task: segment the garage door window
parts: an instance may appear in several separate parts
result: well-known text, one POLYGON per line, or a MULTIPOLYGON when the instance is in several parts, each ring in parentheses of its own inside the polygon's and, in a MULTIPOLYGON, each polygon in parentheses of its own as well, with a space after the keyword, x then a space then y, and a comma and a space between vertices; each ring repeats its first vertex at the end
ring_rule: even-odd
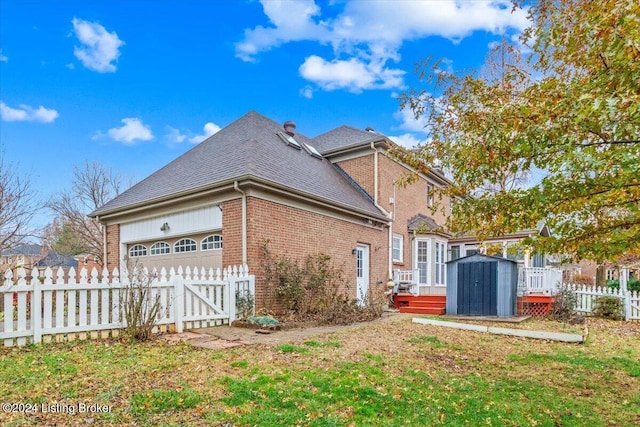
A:
POLYGON ((204 251, 209 250, 213 250, 222 249, 222 237, 223 236, 215 234, 217 235, 213 235, 209 236, 202 240, 201 245, 202 250, 204 251))
POLYGON ((152 245, 150 249, 150 253, 152 256, 155 255, 159 255, 170 254, 171 250, 169 244, 165 242, 157 242, 152 245))
POLYGON ((147 254, 147 247, 143 245, 137 244, 130 248, 129 252, 129 256, 133 258, 133 257, 137 257, 146 256, 147 254))
POLYGON ((197 250, 197 245, 195 240, 189 239, 182 239, 175 243, 174 248, 174 252, 176 253, 193 252, 197 250))

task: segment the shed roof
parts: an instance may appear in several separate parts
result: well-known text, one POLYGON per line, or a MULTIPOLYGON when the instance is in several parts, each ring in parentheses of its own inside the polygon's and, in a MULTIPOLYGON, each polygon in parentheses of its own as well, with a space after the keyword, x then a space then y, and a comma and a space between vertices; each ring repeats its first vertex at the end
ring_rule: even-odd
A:
MULTIPOLYGON (((385 218, 380 210, 336 170, 328 160, 315 157, 304 149, 297 149, 288 145, 277 134, 283 132, 282 125, 256 112, 252 111, 240 118, 93 212, 92 216, 104 215, 162 200, 169 200, 173 197, 191 192, 196 193, 238 179, 254 178, 287 188, 293 192, 320 199, 331 204, 342 206, 378 218, 385 218)), ((314 146, 314 141, 296 132, 295 141, 314 146)))

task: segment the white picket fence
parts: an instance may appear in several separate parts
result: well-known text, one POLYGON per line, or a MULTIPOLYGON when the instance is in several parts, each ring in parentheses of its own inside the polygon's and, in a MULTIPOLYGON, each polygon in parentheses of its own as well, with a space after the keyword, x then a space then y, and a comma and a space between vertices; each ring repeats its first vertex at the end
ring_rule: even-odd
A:
POLYGON ((22 345, 42 342, 44 336, 47 341, 114 335, 127 325, 121 305, 133 277, 148 277, 150 301, 159 301, 160 309, 156 318, 157 330, 181 332, 185 329, 191 329, 228 324, 237 318, 237 296, 254 302, 255 288, 255 276, 249 274, 247 265, 216 270, 191 267, 157 271, 135 270, 131 276, 126 270, 114 270, 110 276, 106 268, 100 275, 94 267, 89 277, 85 268, 80 271, 80 279, 76 281, 76 271, 71 267, 67 279, 60 267, 55 274, 49 267, 41 278, 36 268, 29 277, 24 269, 17 269, 16 278, 11 270, 6 271, 0 293, 0 339, 5 346, 22 345))
POLYGON ((571 284, 565 284, 564 286, 575 293, 577 298, 575 311, 586 314, 591 314, 595 306, 597 298, 604 296, 615 297, 623 300, 624 308, 625 320, 640 320, 640 293, 633 291, 621 291, 623 290, 607 287, 600 287, 571 284))

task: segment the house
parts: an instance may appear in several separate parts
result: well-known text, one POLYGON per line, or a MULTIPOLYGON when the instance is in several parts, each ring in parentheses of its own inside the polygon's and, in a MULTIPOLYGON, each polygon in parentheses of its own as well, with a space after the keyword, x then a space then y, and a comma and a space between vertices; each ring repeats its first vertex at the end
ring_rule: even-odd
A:
POLYGON ((46 256, 45 251, 41 245, 30 243, 23 243, 13 248, 3 251, 0 255, 0 271, 16 268, 23 268, 27 270, 33 269, 40 260, 46 256))
POLYGON ((106 265, 110 270, 134 259, 148 267, 204 266, 214 268, 245 263, 256 276, 256 304, 258 308, 278 304, 261 274, 261 247, 267 240, 271 251, 301 260, 310 254, 323 253, 331 256, 353 286, 348 291, 360 300, 372 289, 382 288, 395 270, 418 270, 418 293, 444 295, 446 291, 445 268, 449 236, 439 227, 446 222, 448 211, 433 211, 435 186, 447 185, 447 179, 437 170, 423 171, 416 182, 406 186, 397 185, 398 180, 412 169, 389 155, 390 139, 374 131, 342 126, 313 138, 298 133, 294 122, 280 124, 255 112, 249 112, 95 211, 90 215, 106 225, 106 265))

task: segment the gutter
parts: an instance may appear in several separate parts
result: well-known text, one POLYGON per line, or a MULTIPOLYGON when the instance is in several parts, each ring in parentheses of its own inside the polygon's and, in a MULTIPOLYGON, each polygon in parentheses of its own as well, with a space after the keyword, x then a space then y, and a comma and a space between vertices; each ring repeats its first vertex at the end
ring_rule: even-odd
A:
POLYGON ((234 181, 233 188, 242 195, 242 213, 241 218, 242 224, 242 265, 247 265, 247 197, 245 192, 239 188, 238 181, 234 181))
POLYGON ((378 151, 373 140, 370 145, 371 148, 374 152, 374 204, 380 211, 384 213, 388 220, 388 278, 391 279, 393 278, 393 230, 392 226, 393 222, 393 216, 391 212, 387 212, 383 207, 378 204, 378 189, 379 185, 378 174, 378 151))

